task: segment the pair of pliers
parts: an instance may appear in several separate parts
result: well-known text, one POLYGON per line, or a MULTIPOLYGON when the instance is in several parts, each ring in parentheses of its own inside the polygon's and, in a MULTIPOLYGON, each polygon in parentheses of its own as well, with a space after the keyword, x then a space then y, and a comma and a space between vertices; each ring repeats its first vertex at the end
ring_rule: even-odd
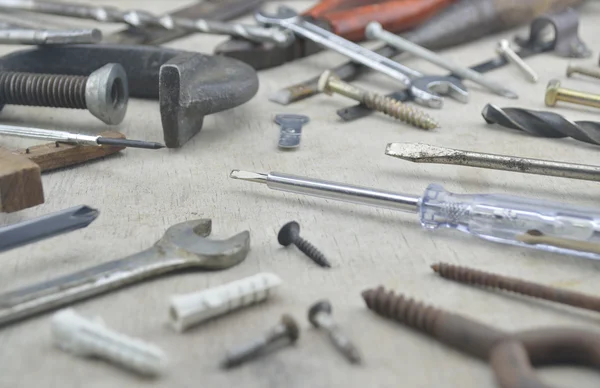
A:
MULTIPOLYGON (((359 41, 364 40, 364 29, 369 22, 376 21, 382 24, 385 29, 394 32, 402 32, 413 28, 424 22, 457 0, 382 0, 378 1, 368 0, 323 0, 301 14, 305 20, 326 29, 352 41, 359 41)), ((215 54, 233 57, 249 64, 257 70, 276 66, 321 51, 321 47, 310 41, 297 37, 296 41, 285 47, 277 47, 272 44, 258 44, 238 39, 231 39, 220 45, 215 50, 215 54)))

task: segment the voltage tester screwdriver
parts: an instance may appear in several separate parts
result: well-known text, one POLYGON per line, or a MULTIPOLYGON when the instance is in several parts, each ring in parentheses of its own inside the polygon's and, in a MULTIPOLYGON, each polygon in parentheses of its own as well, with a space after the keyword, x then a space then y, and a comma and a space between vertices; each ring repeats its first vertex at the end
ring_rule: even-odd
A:
POLYGON ((421 225, 426 229, 432 230, 441 227, 453 228, 491 241, 580 256, 592 259, 600 259, 600 211, 514 196, 486 194, 460 195, 449 192, 437 184, 430 184, 422 197, 316 179, 273 172, 267 174, 233 170, 230 175, 231 178, 266 184, 271 189, 302 194, 360 204, 419 214, 421 225))

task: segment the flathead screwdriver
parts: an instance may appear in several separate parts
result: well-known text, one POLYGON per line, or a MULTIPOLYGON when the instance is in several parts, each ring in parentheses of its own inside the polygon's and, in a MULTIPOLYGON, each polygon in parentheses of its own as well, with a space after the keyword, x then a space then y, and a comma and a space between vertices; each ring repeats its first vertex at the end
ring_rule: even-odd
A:
POLYGON ((573 255, 600 260, 599 250, 590 250, 585 248, 591 246, 600 247, 600 210, 577 207, 566 204, 547 202, 529 198, 504 195, 483 194, 465 195, 450 193, 438 184, 431 184, 427 187, 423 196, 417 196, 334 182, 274 172, 268 174, 234 170, 230 174, 230 178, 265 184, 271 189, 295 193, 418 214, 422 225, 425 229, 432 230, 442 227, 452 228, 490 241, 573 255), (522 236, 543 236, 544 238, 526 239, 522 236))

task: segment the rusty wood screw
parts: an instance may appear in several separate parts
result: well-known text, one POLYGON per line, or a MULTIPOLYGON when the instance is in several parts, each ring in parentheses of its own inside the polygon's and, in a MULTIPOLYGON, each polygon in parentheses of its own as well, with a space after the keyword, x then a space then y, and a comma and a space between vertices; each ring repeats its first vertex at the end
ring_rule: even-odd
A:
POLYGON ((466 267, 456 266, 444 263, 439 263, 431 266, 434 271, 444 278, 470 285, 475 285, 484 287, 509 291, 524 295, 551 301, 594 311, 600 312, 600 298, 576 292, 569 291, 554 287, 547 286, 514 278, 481 271, 466 267))
POLYGON ((500 387, 505 388, 552 388, 537 377, 532 366, 564 364, 587 366, 593 368, 600 368, 600 337, 596 332, 566 328, 548 328, 512 333, 506 333, 463 316, 432 307, 380 287, 364 291, 362 295, 369 309, 380 315, 414 328, 429 335, 445 344, 490 363, 500 387))

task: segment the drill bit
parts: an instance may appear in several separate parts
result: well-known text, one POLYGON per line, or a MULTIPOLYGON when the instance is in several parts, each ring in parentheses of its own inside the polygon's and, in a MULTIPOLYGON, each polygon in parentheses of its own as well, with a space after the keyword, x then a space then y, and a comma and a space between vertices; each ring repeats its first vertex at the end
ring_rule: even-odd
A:
POLYGON ((165 145, 155 142, 151 142, 118 138, 114 138, 91 135, 80 134, 67 132, 34 128, 4 125, 0 125, 0 135, 55 141, 57 142, 74 144, 118 146, 134 148, 155 149, 165 148, 165 145))
POLYGON ((529 110, 518 108, 500 108, 491 104, 487 104, 482 111, 482 115, 486 122, 490 124, 494 123, 508 128, 520 130, 536 136, 552 138, 563 138, 570 137, 583 142, 596 145, 600 145, 600 122, 586 121, 571 121, 560 115, 552 112, 529 110))
POLYGON ((447 148, 418 143, 389 143, 384 154, 417 163, 425 163, 459 165, 524 173, 594 181, 600 181, 600 166, 577 164, 544 160, 466 151, 447 148))
POLYGON ((294 36, 291 32, 276 28, 266 28, 258 26, 246 25, 202 19, 190 19, 173 17, 169 15, 160 17, 143 10, 121 10, 115 7, 105 6, 91 6, 83 4, 65 3, 58 3, 46 1, 22 0, 0 0, 0 10, 16 10, 63 16, 94 20, 109 23, 125 23, 137 28, 148 27, 157 27, 169 30, 181 30, 214 34, 223 34, 246 39, 257 42, 271 42, 281 46, 286 46, 294 40, 294 36))

